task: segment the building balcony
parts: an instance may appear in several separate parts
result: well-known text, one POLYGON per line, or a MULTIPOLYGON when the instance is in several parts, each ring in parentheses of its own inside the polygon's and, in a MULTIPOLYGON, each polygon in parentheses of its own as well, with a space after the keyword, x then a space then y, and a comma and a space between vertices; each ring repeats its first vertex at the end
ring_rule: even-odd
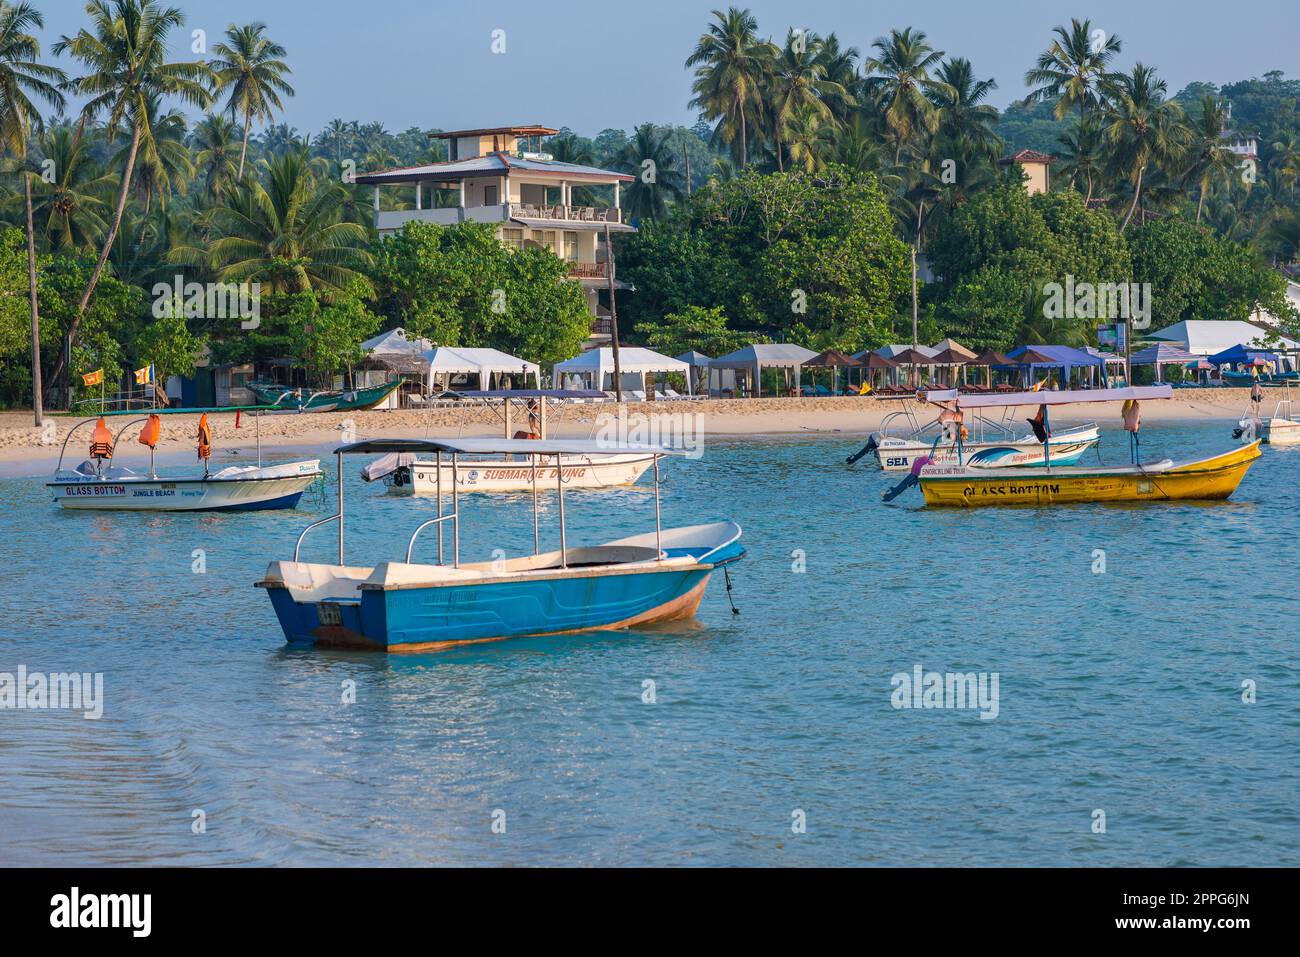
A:
POLYGON ((603 207, 551 205, 511 204, 510 209, 510 218, 524 220, 579 224, 602 224, 606 223, 617 225, 622 223, 621 210, 615 207, 603 207))
POLYGON ((587 262, 567 261, 569 275, 574 278, 585 279, 595 279, 608 280, 608 262, 587 262))
POLYGON ((505 207, 499 205, 470 207, 442 207, 414 210, 380 211, 376 214, 375 223, 376 229, 381 232, 400 230, 406 223, 414 221, 434 223, 442 225, 454 225, 464 222, 501 223, 507 219, 505 207))

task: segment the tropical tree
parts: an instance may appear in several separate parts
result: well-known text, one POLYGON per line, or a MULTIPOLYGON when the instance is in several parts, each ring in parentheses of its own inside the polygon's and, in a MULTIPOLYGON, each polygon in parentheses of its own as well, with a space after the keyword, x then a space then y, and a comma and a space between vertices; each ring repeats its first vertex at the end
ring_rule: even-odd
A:
POLYGON ((1059 122, 1075 107, 1079 110, 1081 119, 1104 106, 1109 88, 1118 78, 1109 67, 1122 48, 1122 42, 1119 37, 1094 28, 1089 19, 1081 20, 1071 19, 1070 27, 1056 26, 1053 31, 1055 37, 1048 49, 1039 56, 1035 66, 1025 73, 1025 84, 1033 88, 1028 98, 1029 102, 1054 100, 1054 115, 1059 122))
POLYGON ((1223 133, 1227 126, 1227 112, 1217 97, 1208 95, 1201 98, 1198 110, 1193 113, 1188 131, 1190 138, 1186 151, 1187 164, 1182 176, 1184 182, 1198 184, 1198 196, 1196 222, 1200 223, 1207 193, 1214 181, 1229 182, 1237 169, 1237 159, 1224 142, 1223 133))
POLYGON ((56 107, 63 106, 63 98, 57 87, 67 78, 58 68, 39 62, 40 44, 30 30, 42 28, 44 24, 40 13, 28 3, 11 4, 0 0, 0 148, 18 162, 24 184, 28 262, 29 302, 32 361, 33 409, 36 426, 43 424, 39 340, 39 309, 36 274, 36 258, 32 200, 31 168, 26 165, 28 140, 32 130, 42 125, 42 118, 31 97, 35 96, 56 107))
MULTIPOLYGON (((767 109, 772 121, 772 132, 779 168, 784 167, 781 152, 783 143, 788 148, 788 130, 797 118, 806 139, 821 127, 833 126, 838 120, 828 101, 834 101, 847 108, 857 102, 840 83, 827 79, 824 63, 820 57, 823 42, 816 34, 792 29, 788 32, 785 45, 769 62, 769 70, 765 96, 767 109)), ((804 148, 805 165, 815 155, 804 148)))
POLYGON ((1133 190, 1133 198, 1120 230, 1126 230, 1142 199, 1144 181, 1152 163, 1167 167, 1176 165, 1184 150, 1186 137, 1182 123, 1183 111, 1177 103, 1166 99, 1167 84, 1156 77, 1154 69, 1138 63, 1130 74, 1116 78, 1113 95, 1105 114, 1105 136, 1111 150, 1110 163, 1117 177, 1129 183, 1133 190))
POLYGON ((885 123, 895 143, 894 164, 898 164, 903 150, 920 130, 934 132, 938 121, 937 112, 928 96, 937 87, 929 72, 940 62, 944 54, 930 47, 925 32, 909 28, 892 30, 889 36, 878 38, 873 44, 876 54, 865 62, 866 75, 865 86, 876 98, 882 111, 885 123))
POLYGON ((285 49, 265 36, 266 24, 253 23, 243 26, 229 25, 226 31, 227 42, 217 43, 212 50, 218 56, 209 63, 216 83, 216 96, 227 96, 226 108, 233 119, 242 117, 243 139, 237 176, 242 180, 251 126, 255 120, 270 121, 275 110, 284 110, 280 95, 293 96, 294 91, 284 78, 291 70, 284 61, 285 49))
POLYGON ((51 177, 38 179, 33 186, 35 220, 41 223, 41 234, 47 248, 58 251, 93 250, 107 232, 111 206, 104 198, 111 196, 116 177, 103 171, 93 160, 87 138, 78 136, 70 124, 47 129, 38 142, 40 152, 51 164, 51 177))
MULTIPOLYGON (((194 175, 194 164, 186 140, 187 121, 183 113, 175 108, 161 114, 158 97, 147 97, 144 108, 148 119, 148 136, 141 141, 136 163, 138 172, 135 185, 137 194, 144 197, 144 217, 148 217, 155 195, 164 208, 173 193, 185 194, 194 175)), ((111 161, 111 166, 120 167, 125 164, 129 147, 124 147, 111 161)))
POLYGON ((305 151, 290 153, 269 162, 264 169, 265 183, 252 177, 241 183, 232 203, 212 211, 212 225, 217 237, 208 248, 180 247, 172 250, 172 262, 214 269, 222 282, 259 282, 268 292, 301 293, 316 291, 326 294, 343 292, 357 282, 367 283, 359 271, 370 264, 368 229, 341 217, 344 186, 331 180, 317 180, 305 151))
POLYGON ((667 200, 679 201, 684 194, 684 183, 677 165, 677 157, 669 142, 670 132, 659 133, 652 123, 645 123, 635 129, 633 137, 625 147, 618 164, 619 168, 632 174, 636 178, 623 191, 622 208, 632 217, 654 221, 659 221, 667 215, 667 200))
POLYGON ((240 178, 235 157, 239 149, 240 134, 237 125, 222 114, 209 114, 198 123, 194 131, 192 144, 196 152, 194 159, 195 177, 202 182, 204 196, 211 205, 221 205, 229 196, 240 178))
MULTIPOLYGON (((152 99, 173 96, 189 104, 206 108, 211 100, 207 85, 211 74, 203 63, 166 61, 169 34, 183 26, 184 19, 178 7, 161 8, 155 0, 90 0, 85 7, 92 24, 71 37, 63 36, 52 48, 57 55, 67 54, 87 68, 85 74, 70 81, 70 89, 88 98, 80 117, 83 125, 106 112, 110 136, 121 127, 130 130, 132 138, 121 177, 113 216, 97 262, 90 275, 67 333, 68 345, 74 342, 88 305, 101 276, 122 221, 141 143, 152 136, 148 106, 152 99)), ((53 376, 63 370, 63 354, 59 357, 53 376)))
POLYGON ((696 69, 690 105, 702 110, 705 117, 718 123, 714 135, 715 141, 739 146, 738 160, 741 167, 748 165, 750 118, 758 115, 762 105, 761 93, 768 62, 775 52, 773 45, 758 38, 756 18, 747 10, 730 7, 725 14, 719 10, 712 11, 716 20, 700 38, 685 65, 696 69))
POLYGON ((1094 119, 1088 118, 1077 122, 1071 131, 1061 135, 1057 140, 1061 148, 1058 153, 1060 175, 1067 177, 1070 188, 1076 189, 1080 180, 1086 183, 1085 204, 1091 201, 1102 164, 1103 146, 1100 128, 1094 119))
POLYGON ((929 99, 939 113, 938 129, 951 141, 966 140, 990 158, 996 158, 1001 153, 1001 142, 993 128, 998 123, 998 112, 996 108, 984 102, 997 85, 994 79, 980 80, 976 78, 970 61, 956 56, 940 64, 935 77, 936 83, 930 88, 929 99))

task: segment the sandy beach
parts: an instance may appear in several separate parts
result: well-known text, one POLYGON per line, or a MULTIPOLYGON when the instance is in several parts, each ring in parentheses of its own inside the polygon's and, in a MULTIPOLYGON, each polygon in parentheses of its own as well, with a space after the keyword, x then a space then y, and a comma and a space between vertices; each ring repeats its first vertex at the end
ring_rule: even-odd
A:
MULTIPOLYGON (((255 456, 259 429, 264 457, 324 453, 338 445, 350 422, 357 438, 495 435, 503 434, 503 421, 495 408, 468 405, 428 410, 379 411, 262 415, 259 421, 249 414, 209 414, 214 442, 214 464, 246 461, 255 456)), ((870 397, 776 398, 622 403, 628 415, 700 414, 705 439, 751 436, 844 435, 865 436, 892 413, 910 409, 926 422, 935 412, 910 399, 877 399, 870 397)), ((0 476, 50 475, 68 431, 85 417, 47 414, 45 423, 54 423, 55 433, 35 429, 30 411, 0 412, 0 476)), ((1144 424, 1229 421, 1239 418, 1249 403, 1249 389, 1177 390, 1171 400, 1143 404, 1144 424)), ((615 403, 553 405, 548 426, 553 437, 593 437, 601 415, 618 414, 615 403)), ((163 415, 162 440, 158 448, 159 465, 192 463, 197 414, 163 415)), ((1119 422, 1118 402, 1056 409, 1053 421, 1119 422)), ((123 465, 138 465, 145 451, 135 445, 136 429, 131 429, 121 451, 123 465)), ((69 448, 68 461, 74 465, 83 459, 90 434, 83 428, 69 448)), ((115 431, 130 419, 120 415, 107 420, 115 431)), ((1272 412, 1273 390, 1266 392, 1265 413, 1272 412)))

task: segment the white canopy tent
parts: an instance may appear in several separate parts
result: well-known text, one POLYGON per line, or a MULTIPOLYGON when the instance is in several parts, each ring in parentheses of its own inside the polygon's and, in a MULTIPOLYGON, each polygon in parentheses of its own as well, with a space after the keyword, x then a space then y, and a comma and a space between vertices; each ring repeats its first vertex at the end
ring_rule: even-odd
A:
POLYGON ((527 386, 527 376, 532 375, 536 386, 540 388, 540 369, 538 365, 491 348, 439 346, 423 354, 428 364, 428 379, 431 391, 439 376, 444 378, 444 388, 453 376, 463 374, 478 377, 478 389, 485 390, 491 388, 491 375, 504 375, 523 374, 527 386))
POLYGON ((793 371, 796 390, 801 385, 801 372, 803 364, 817 355, 814 351, 793 344, 765 343, 750 345, 711 362, 711 369, 733 369, 750 372, 755 396, 761 396, 761 373, 764 368, 778 368, 793 371))
POLYGON ((1147 335, 1143 338, 1177 344, 1194 356, 1207 356, 1215 355, 1237 345, 1284 353, 1295 354, 1300 348, 1300 344, 1284 336, 1270 340, 1281 345, 1264 346, 1271 333, 1249 322, 1237 320, 1185 320, 1147 335))
MULTIPOLYGON (((586 351, 553 367, 554 383, 556 388, 566 388, 575 379, 586 382, 586 387, 606 392, 605 381, 608 376, 612 384, 614 369, 613 349, 608 346, 586 351)), ((657 373, 675 373, 684 375, 689 392, 691 388, 691 367, 687 362, 669 357, 643 347, 620 347, 620 372, 625 376, 632 375, 640 377, 657 373)))
POLYGON ((420 337, 410 337, 403 328, 398 327, 378 335, 360 344, 361 352, 378 357, 390 355, 420 354, 433 349, 434 345, 430 340, 420 337))

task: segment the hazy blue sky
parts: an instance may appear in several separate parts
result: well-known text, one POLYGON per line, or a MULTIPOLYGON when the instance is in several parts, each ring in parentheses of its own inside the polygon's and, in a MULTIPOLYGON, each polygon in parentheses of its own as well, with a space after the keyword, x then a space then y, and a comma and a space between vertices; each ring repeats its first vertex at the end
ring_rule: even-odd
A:
MULTIPOLYGON (((318 130, 333 118, 380 120, 393 132, 411 126, 453 128, 529 123, 568 126, 588 136, 610 126, 627 128, 644 121, 692 123, 696 118, 688 108, 690 76, 683 63, 718 3, 698 0, 476 0, 170 0, 187 12, 187 33, 177 37, 175 56, 190 57, 189 29, 203 28, 212 44, 228 23, 261 20, 287 49, 297 95, 289 104, 285 120, 305 132, 318 130), (492 30, 505 30, 506 53, 491 53, 492 30)), ((1215 0, 1097 0, 1093 2, 933 0, 914 4, 884 4, 861 0, 756 0, 750 3, 764 35, 783 36, 787 25, 838 34, 842 42, 864 49, 889 28, 911 25, 926 31, 937 49, 971 58, 979 76, 997 78, 996 106, 1024 96, 1023 73, 1047 42, 1052 26, 1084 15, 1124 40, 1123 64, 1140 60, 1157 66, 1173 92, 1194 79, 1221 83, 1281 70, 1291 77, 1300 76, 1300 26, 1296 25, 1296 0, 1263 0, 1229 5, 1215 0)), ((47 16, 46 44, 85 22, 81 0, 34 0, 47 16)))

